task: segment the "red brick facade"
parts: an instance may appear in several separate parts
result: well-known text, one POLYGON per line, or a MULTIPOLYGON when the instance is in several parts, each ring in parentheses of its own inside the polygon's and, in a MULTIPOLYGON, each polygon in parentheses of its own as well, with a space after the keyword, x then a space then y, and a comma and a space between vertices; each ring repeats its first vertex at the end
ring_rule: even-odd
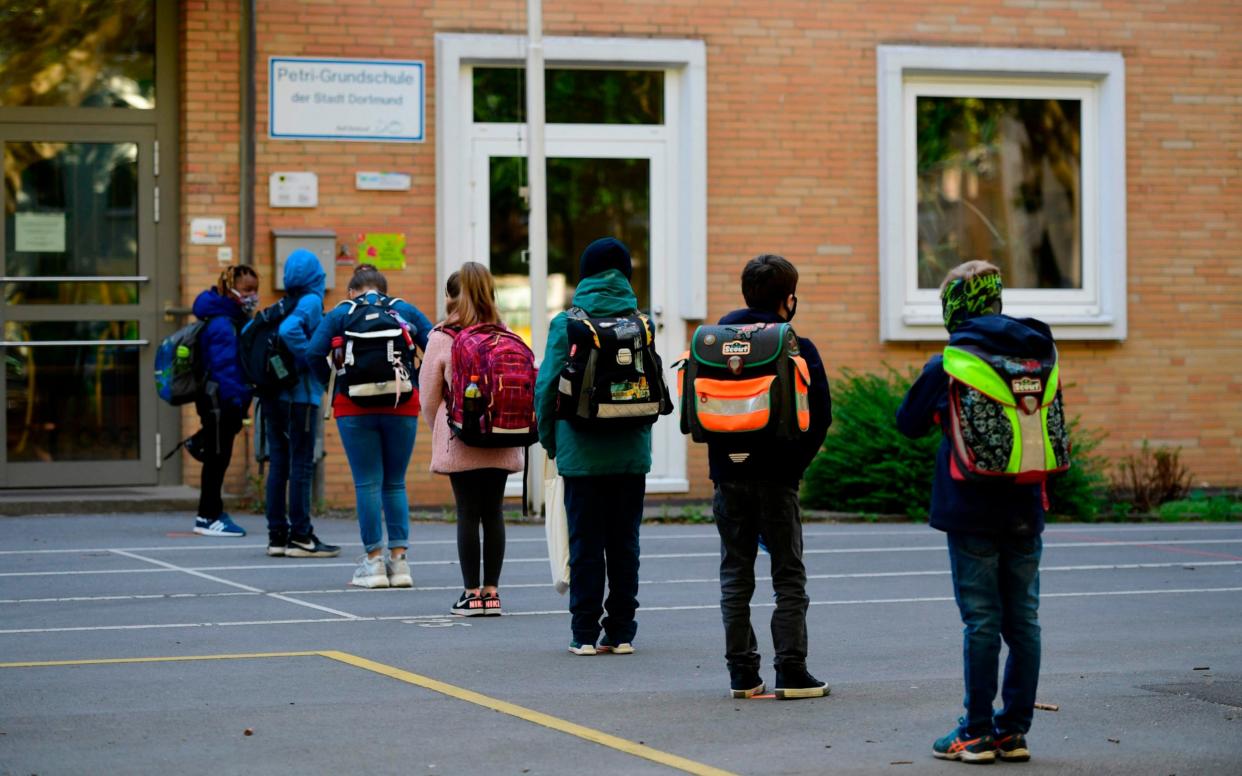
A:
MULTIPOLYGON (((817 340, 832 377, 845 368, 864 370, 921 363, 938 345, 880 343, 877 241, 876 47, 885 43, 1117 51, 1126 61, 1126 106, 1129 334, 1125 342, 1063 343, 1068 403, 1089 425, 1109 431, 1104 453, 1121 457, 1145 440, 1179 446, 1198 483, 1242 485, 1242 224, 1242 13, 1230 2, 1134 3, 1123 0, 976 0, 945 4, 913 2, 812 3, 790 0, 738 4, 724 0, 638 0, 604 5, 576 0, 544 0, 544 34, 703 39, 707 48, 709 317, 737 305, 740 264, 758 251, 782 252, 801 268, 799 331, 817 340)), ((435 32, 525 33, 524 0, 360 0, 350 3, 260 0, 257 23, 256 264, 271 299, 270 229, 303 226, 334 228, 342 242, 365 230, 406 232, 408 269, 390 276, 393 289, 429 313, 435 309, 435 148, 434 116, 435 32), (418 145, 276 141, 267 139, 267 58, 274 55, 412 59, 427 63, 427 141, 418 145), (276 169, 317 171, 321 206, 312 210, 268 209, 266 180, 276 169), (355 192, 352 174, 364 169, 398 169, 414 175, 410 192, 355 192)), ((239 173, 238 150, 240 4, 234 0, 200 0, 182 3, 182 217, 224 216, 236 251, 239 173)), ((447 483, 427 473, 429 435, 423 427, 411 466, 411 501, 422 505, 451 501, 447 483)), ((182 244, 182 294, 187 301, 218 273, 214 246, 191 246, 182 244)), ((327 500, 340 506, 352 503, 352 484, 333 424, 328 424, 327 500)), ((706 493, 704 455, 692 446, 690 471, 695 495, 706 493)))

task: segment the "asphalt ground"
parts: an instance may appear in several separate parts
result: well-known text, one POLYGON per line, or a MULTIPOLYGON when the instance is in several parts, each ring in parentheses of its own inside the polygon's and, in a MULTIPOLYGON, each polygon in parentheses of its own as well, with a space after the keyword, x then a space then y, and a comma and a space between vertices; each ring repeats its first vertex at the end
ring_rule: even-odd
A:
MULTIPOLYGON (((954 724, 961 702, 960 630, 942 534, 919 525, 806 525, 811 671, 833 687, 830 698, 796 701, 730 699, 718 606, 718 542, 712 525, 644 525, 636 655, 571 656, 566 600, 552 590, 541 526, 511 525, 502 589, 505 617, 460 619, 447 615, 460 590, 453 524, 418 524, 412 529, 414 590, 360 591, 345 587, 361 545, 353 522, 319 520, 318 534, 346 548, 337 560, 266 558, 261 517, 239 517, 251 536, 238 540, 195 537, 183 516, 0 518, 0 773, 375 773, 429 774, 736 773, 742 774, 945 773, 976 767, 932 759, 930 743, 954 724)), ((1057 525, 1045 534, 1041 612, 1044 652, 1039 698, 1060 711, 1037 711, 1031 735, 1032 763, 987 766, 1020 773, 1242 774, 1242 525, 1057 525)), ((770 684, 771 587, 763 578, 752 611, 770 684)))

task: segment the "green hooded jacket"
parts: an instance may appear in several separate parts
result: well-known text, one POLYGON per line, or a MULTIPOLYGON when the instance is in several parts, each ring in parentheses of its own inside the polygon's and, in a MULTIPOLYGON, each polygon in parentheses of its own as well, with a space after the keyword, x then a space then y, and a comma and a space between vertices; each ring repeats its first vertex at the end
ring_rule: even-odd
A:
MULTIPOLYGON (((556 419, 557 388, 560 374, 568 355, 566 330, 568 314, 561 312, 550 322, 546 349, 536 384, 537 417, 540 442, 557 464, 560 475, 571 477, 620 474, 647 474, 651 467, 651 427, 585 432, 575 430, 568 421, 556 419)), ((578 284, 572 303, 593 317, 617 316, 634 311, 638 303, 629 282, 619 270, 611 269, 584 279, 578 284)))

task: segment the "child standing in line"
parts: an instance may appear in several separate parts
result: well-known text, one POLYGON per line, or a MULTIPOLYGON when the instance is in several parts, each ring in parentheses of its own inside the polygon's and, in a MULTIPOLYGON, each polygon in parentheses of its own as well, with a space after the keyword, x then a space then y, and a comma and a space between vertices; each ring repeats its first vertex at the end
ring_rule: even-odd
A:
MULTIPOLYGON (((631 654, 636 631, 635 612, 638 607, 639 531, 645 495, 646 476, 651 466, 651 426, 589 431, 575 429, 568 420, 557 418, 558 379, 569 354, 567 313, 561 312, 550 322, 547 344, 536 386, 536 404, 540 441, 564 478, 565 504, 569 532, 571 639, 568 650, 575 655, 594 655, 598 653, 631 654), (609 591, 605 602, 605 580, 609 591)), ((571 305, 591 317, 618 316, 636 312, 637 300, 631 284, 632 262, 629 249, 619 240, 607 236, 590 243, 580 256, 580 276, 571 305)))
MULTIPOLYGON (((931 357, 896 413, 898 429, 909 438, 923 435, 939 424, 945 433, 937 453, 929 525, 946 533, 953 585, 964 628, 965 712, 955 729, 933 743, 934 757, 968 762, 1025 761, 1030 757, 1025 738, 1031 725, 1040 665, 1039 573, 1045 513, 1040 486, 956 479, 952 475, 948 402, 949 381, 941 354, 931 357), (1001 639, 1009 648, 1001 693, 1004 707, 994 712, 1001 639)), ((942 308, 950 345, 972 347, 1005 356, 1041 360, 1055 351, 1050 327, 1035 319, 1016 319, 1000 314, 1002 282, 998 268, 986 262, 970 261, 951 270, 941 286, 942 308)))
POLYGON ((203 427, 185 445, 188 452, 203 464, 200 496, 194 532, 201 535, 221 537, 243 537, 247 533, 224 511, 221 492, 224 479, 231 457, 234 439, 241 429, 252 398, 242 378, 238 350, 238 333, 255 309, 258 299, 258 275, 249 265, 233 265, 222 272, 216 285, 200 293, 193 304, 194 315, 206 323, 199 336, 204 355, 205 379, 203 392, 194 400, 203 427))
POLYGON ((518 447, 487 448, 469 446, 452 434, 449 425, 446 395, 453 384, 454 365, 452 361, 453 340, 461 331, 477 324, 502 324, 495 304, 494 281, 487 268, 476 262, 467 262, 449 277, 446 286, 447 319, 431 332, 419 381, 422 412, 432 427, 433 437, 431 471, 449 476, 455 497, 457 518, 457 544, 464 588, 460 598, 449 608, 452 614, 461 616, 498 615, 502 613, 498 587, 505 549, 505 529, 502 505, 508 474, 523 470, 524 450, 518 447), (480 581, 480 526, 482 530, 482 577, 480 581))
MULTIPOLYGON (((331 404, 355 485, 357 517, 365 553, 349 584, 362 588, 413 587, 413 582, 406 556, 409 536, 409 507, 405 477, 416 436, 419 407, 415 374, 400 375, 409 387, 404 399, 395 371, 414 366, 412 353, 409 365, 384 364, 382 387, 395 391, 373 402, 350 397, 338 371, 331 404), (388 557, 384 557, 384 529, 386 524, 388 557)), ((431 324, 418 309, 400 299, 387 298, 388 283, 383 274, 370 264, 358 265, 346 289, 350 300, 341 303, 324 317, 307 346, 307 357, 316 380, 328 383, 332 369, 351 369, 342 356, 334 366, 329 365, 329 353, 344 353, 348 327, 374 321, 386 323, 391 331, 373 330, 372 334, 396 334, 390 338, 399 347, 426 346, 431 324)))
MULTIPOLYGON (((794 443, 775 441, 709 441, 710 476, 714 484, 713 513, 721 540, 721 606, 732 695, 736 698, 749 698, 764 691, 756 639, 750 620, 750 603, 755 587, 754 566, 761 541, 769 553, 777 605, 770 622, 775 651, 775 697, 785 700, 828 696, 829 687, 808 672, 806 614, 808 609, 798 486, 805 470, 822 445, 831 422, 831 401, 827 377, 818 351, 809 339, 798 337, 798 347, 811 375, 807 398, 810 411, 810 428, 794 443)), ((765 254, 749 260, 741 275, 741 287, 747 307, 724 315, 719 325, 791 322, 796 312, 798 272, 792 263, 780 256, 765 254)))

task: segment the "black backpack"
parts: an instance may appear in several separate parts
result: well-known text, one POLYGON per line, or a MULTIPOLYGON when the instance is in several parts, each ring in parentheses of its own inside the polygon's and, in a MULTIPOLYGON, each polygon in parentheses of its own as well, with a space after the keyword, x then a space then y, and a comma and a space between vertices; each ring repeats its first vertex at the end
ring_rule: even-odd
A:
POLYGON ((239 354, 244 378, 256 396, 263 398, 271 398, 295 384, 298 378, 294 356, 279 334, 279 325, 293 312, 297 299, 287 296, 259 312, 243 329, 239 337, 239 354))
POLYGON ((579 307, 569 309, 566 332, 569 352, 558 381, 557 416, 581 430, 639 427, 654 424, 659 416, 670 414, 673 408, 663 374, 663 364, 654 347, 654 329, 647 317, 637 310, 624 316, 592 318, 579 307))
POLYGON ((698 442, 763 438, 788 441, 800 438, 810 427, 809 389, 810 377, 809 367, 800 354, 798 341, 792 326, 787 323, 752 323, 701 326, 696 329, 681 371, 681 430, 698 442))
POLYGON ((416 348, 408 328, 392 306, 398 299, 366 295, 354 300, 342 301, 339 306, 349 306, 344 323, 343 351, 336 362, 336 390, 361 407, 395 407, 416 397, 416 348))

